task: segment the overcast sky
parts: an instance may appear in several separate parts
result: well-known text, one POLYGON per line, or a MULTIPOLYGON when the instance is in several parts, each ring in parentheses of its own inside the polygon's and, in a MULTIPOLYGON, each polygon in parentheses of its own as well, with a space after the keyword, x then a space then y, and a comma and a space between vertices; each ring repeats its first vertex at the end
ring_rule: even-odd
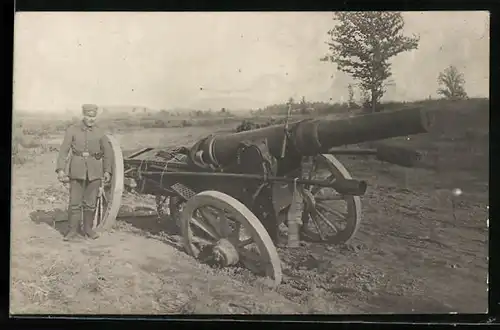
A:
MULTIPOLYGON (((291 97, 320 101, 341 101, 347 99, 347 88, 350 78, 344 74, 336 71, 333 64, 318 61, 328 50, 326 33, 333 26, 332 14, 327 12, 278 13, 106 13, 60 12, 56 13, 17 13, 15 21, 14 90, 14 109, 58 111, 56 110, 78 109, 82 103, 96 103, 100 105, 134 105, 160 109, 179 107, 208 109, 261 107, 273 103, 281 103, 291 97)), ((450 64, 456 65, 465 75, 467 93, 471 96, 489 96, 489 14, 485 12, 404 12, 406 34, 418 33, 421 39, 418 50, 398 55, 393 61, 393 80, 395 85, 388 90, 384 100, 414 100, 436 95, 438 73, 450 64)))

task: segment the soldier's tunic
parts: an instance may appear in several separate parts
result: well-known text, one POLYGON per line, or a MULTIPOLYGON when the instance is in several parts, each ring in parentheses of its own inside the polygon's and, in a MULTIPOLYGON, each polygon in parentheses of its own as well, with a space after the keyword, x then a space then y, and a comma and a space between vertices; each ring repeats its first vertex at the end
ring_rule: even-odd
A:
POLYGON ((83 122, 70 126, 66 131, 64 139, 60 149, 57 161, 56 171, 64 170, 67 156, 71 150, 71 156, 68 175, 70 179, 70 208, 74 210, 82 208, 85 210, 94 210, 99 186, 104 172, 111 172, 111 154, 110 145, 104 141, 105 131, 98 126, 88 127, 83 122))

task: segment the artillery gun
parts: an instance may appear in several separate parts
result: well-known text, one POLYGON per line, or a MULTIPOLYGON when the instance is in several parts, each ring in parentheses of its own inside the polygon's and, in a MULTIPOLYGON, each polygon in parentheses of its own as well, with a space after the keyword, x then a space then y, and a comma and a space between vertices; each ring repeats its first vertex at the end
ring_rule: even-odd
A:
POLYGON ((409 167, 418 157, 417 153, 388 148, 375 150, 354 150, 335 148, 394 137, 426 133, 432 124, 431 114, 419 108, 389 112, 364 115, 346 119, 310 119, 235 133, 212 134, 187 147, 143 148, 124 156, 118 143, 112 136, 108 136, 113 152, 113 180, 105 189, 101 202, 102 207, 97 212, 95 226, 97 230, 107 230, 115 223, 124 189, 132 189, 141 194, 155 196, 159 215, 166 204, 170 214, 169 221, 176 221, 186 252, 201 262, 213 262, 223 266, 242 265, 259 275, 270 277, 278 285, 282 278, 281 265, 276 246, 281 244, 279 226, 286 225, 289 247, 297 247, 300 239, 330 244, 345 244, 356 234, 361 222, 361 198, 367 188, 367 182, 354 179, 334 154, 375 154, 379 159, 409 167))

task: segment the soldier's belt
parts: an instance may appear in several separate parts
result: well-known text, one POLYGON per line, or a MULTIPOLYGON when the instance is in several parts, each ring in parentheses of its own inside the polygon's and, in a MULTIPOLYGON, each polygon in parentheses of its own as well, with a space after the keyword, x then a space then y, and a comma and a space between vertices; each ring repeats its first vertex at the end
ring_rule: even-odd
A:
POLYGON ((92 153, 85 151, 82 152, 82 151, 73 150, 73 155, 82 157, 86 158, 90 156, 91 156, 96 159, 99 160, 103 157, 103 153, 92 153))

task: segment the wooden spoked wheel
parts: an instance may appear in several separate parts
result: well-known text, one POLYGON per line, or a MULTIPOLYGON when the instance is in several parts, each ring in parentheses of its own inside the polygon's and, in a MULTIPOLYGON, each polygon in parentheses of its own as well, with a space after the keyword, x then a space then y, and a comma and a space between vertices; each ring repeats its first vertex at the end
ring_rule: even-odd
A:
POLYGON ((189 254, 202 262, 214 261, 223 267, 241 265, 248 269, 258 276, 265 276, 271 278, 276 286, 280 284, 282 279, 281 263, 275 247, 269 235, 257 217, 244 205, 233 197, 217 191, 204 191, 194 196, 186 202, 180 215, 180 223, 184 247, 189 254))
POLYGON ((97 206, 94 218, 94 229, 98 231, 103 231, 112 228, 115 223, 121 204, 122 196, 124 189, 124 164, 122 151, 118 142, 112 135, 106 135, 105 139, 107 144, 109 143, 111 151, 111 182, 105 185, 102 181, 97 200, 97 206))
MULTIPOLYGON (((348 243, 358 230, 361 220, 361 199, 357 196, 341 195, 331 188, 320 187, 316 186, 304 186, 302 192, 304 204, 304 208, 302 216, 302 222, 301 235, 303 239, 318 242, 332 244, 339 244, 348 243)), ((322 154, 313 158, 311 170, 308 177, 313 180, 324 180, 333 181, 340 178, 347 179, 352 179, 352 177, 343 165, 333 155, 327 154, 322 154)))

